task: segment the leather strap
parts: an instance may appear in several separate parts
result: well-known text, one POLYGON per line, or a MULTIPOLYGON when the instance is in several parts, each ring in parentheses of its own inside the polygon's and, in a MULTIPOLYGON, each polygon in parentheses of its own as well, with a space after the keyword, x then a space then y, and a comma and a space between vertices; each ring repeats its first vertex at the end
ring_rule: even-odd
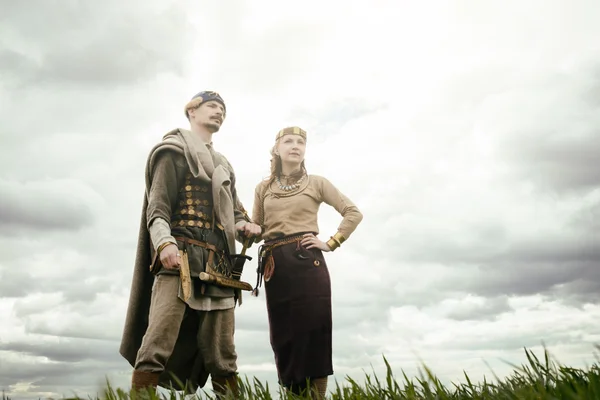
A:
POLYGON ((206 248, 215 252, 216 252, 220 251, 214 245, 204 242, 189 238, 185 237, 174 237, 176 240, 189 243, 190 244, 206 248))

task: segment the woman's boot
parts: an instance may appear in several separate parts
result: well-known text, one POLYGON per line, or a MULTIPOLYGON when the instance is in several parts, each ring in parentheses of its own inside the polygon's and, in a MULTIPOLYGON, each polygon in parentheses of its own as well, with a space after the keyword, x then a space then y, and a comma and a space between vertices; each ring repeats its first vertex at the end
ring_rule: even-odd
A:
POLYGON ((323 377, 319 378, 316 378, 312 379, 311 384, 312 390, 315 394, 314 398, 320 400, 325 399, 325 393, 326 395, 328 377, 323 377))

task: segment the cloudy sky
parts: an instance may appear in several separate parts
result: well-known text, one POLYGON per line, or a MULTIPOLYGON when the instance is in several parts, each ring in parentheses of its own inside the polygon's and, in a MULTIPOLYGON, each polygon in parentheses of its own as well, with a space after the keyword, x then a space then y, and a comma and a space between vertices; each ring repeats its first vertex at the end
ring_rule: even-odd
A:
MULTIPOLYGON (((423 360, 446 382, 463 380, 463 370, 476 379, 506 374, 525 359, 523 346, 539 351, 543 342, 559 361, 580 367, 594 361, 594 345, 600 338, 600 55, 600 4, 596 1, 345 1, 343 6, 329 2, 230 1, 226 2, 147 0, 142 3, 83 1, 1 1, 0 34, 0 386, 15 399, 70 395, 94 396, 108 378, 114 386, 128 388, 132 369, 118 353, 131 279, 143 190, 144 163, 149 149, 171 128, 187 127, 182 108, 193 94, 206 89, 219 91, 228 103, 228 117, 214 145, 229 158, 237 172, 241 199, 251 209, 255 184, 269 172, 269 148, 278 129, 295 123, 309 131, 308 172, 325 176, 357 203, 365 220, 343 248, 327 255, 333 282, 335 379, 364 378, 364 372, 384 371, 383 354, 396 371, 414 375, 423 360)), ((240 372, 275 385, 276 377, 269 340, 264 297, 247 297, 237 313, 236 337, 240 372)), ((334 232, 341 217, 324 205, 319 223, 323 240, 334 232)), ((254 261, 244 274, 244 281, 255 282, 254 261)))

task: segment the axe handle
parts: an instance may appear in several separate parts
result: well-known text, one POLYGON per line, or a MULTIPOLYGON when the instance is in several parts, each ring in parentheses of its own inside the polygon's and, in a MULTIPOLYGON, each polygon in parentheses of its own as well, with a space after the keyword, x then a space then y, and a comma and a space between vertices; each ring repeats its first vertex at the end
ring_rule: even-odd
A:
POLYGON ((221 286, 229 287, 238 289, 252 291, 252 286, 246 282, 238 281, 221 277, 207 273, 201 272, 199 275, 200 280, 208 282, 217 284, 221 286))

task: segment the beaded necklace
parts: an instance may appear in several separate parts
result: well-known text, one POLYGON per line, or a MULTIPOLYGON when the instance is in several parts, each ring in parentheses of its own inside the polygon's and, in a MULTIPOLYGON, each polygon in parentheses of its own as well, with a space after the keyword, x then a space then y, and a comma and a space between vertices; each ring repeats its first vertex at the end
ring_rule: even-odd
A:
POLYGON ((279 176, 277 176, 276 181, 278 185, 281 190, 289 192, 297 189, 301 186, 300 185, 307 175, 305 173, 300 179, 293 184, 291 184, 283 185, 281 181, 279 176))

